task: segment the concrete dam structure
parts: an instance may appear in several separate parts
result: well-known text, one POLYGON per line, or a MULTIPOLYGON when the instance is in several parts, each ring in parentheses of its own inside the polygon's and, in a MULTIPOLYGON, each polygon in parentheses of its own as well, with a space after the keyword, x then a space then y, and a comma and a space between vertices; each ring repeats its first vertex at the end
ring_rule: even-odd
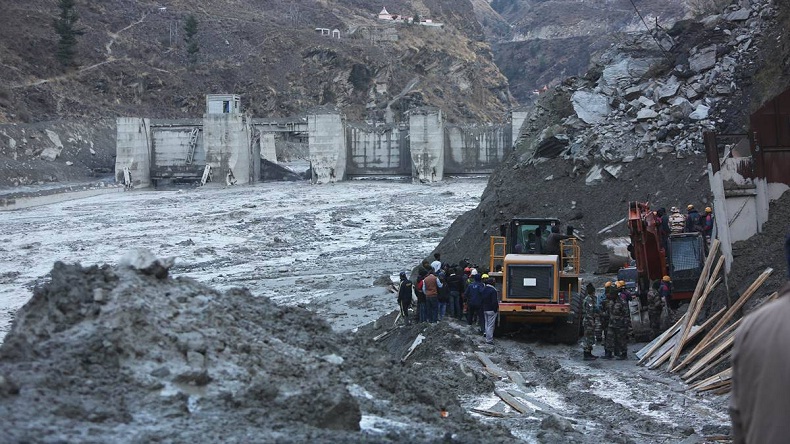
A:
POLYGON ((525 116, 514 112, 510 123, 501 125, 446 125, 438 108, 426 107, 410 111, 408 124, 372 124, 348 122, 338 110, 332 107, 317 107, 302 117, 283 119, 265 119, 253 118, 240 112, 240 99, 238 95, 207 95, 206 112, 202 119, 180 119, 174 120, 127 117, 117 118, 116 181, 135 187, 147 187, 165 181, 219 182, 229 184, 245 184, 269 180, 267 173, 277 163, 276 140, 285 137, 303 144, 306 140, 312 182, 317 184, 334 182, 362 176, 409 176, 422 182, 441 181, 445 175, 488 174, 511 150, 525 116))

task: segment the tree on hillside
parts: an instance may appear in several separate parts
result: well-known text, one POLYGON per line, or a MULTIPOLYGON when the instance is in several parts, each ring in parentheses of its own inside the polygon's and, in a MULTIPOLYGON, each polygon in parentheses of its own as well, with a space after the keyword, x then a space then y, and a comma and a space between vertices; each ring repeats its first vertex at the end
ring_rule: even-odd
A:
POLYGON ((76 53, 75 47, 77 43, 77 36, 83 35, 84 31, 75 27, 76 23, 79 17, 75 9, 75 4, 74 0, 58 0, 58 6, 60 13, 58 18, 53 21, 53 26, 59 37, 58 48, 56 52, 56 57, 64 67, 75 66, 74 58, 76 53))
POLYGON ((194 15, 190 14, 187 18, 184 26, 186 49, 189 61, 192 65, 197 62, 197 54, 199 51, 199 47, 196 40, 196 36, 198 29, 198 21, 194 15))

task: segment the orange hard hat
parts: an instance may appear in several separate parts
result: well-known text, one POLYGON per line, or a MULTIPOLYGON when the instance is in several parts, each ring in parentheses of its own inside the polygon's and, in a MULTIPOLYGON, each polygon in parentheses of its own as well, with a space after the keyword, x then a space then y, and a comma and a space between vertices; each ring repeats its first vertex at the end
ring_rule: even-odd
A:
POLYGON ((611 281, 607 281, 604 286, 606 288, 610 287, 611 285, 611 281))

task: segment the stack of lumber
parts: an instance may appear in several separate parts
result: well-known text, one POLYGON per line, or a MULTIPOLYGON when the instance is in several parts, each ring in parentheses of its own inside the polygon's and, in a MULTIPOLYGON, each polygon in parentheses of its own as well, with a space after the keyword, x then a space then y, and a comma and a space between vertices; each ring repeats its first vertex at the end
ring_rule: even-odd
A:
MULTIPOLYGON (((730 390, 732 371, 730 366, 715 374, 710 374, 712 370, 717 368, 723 363, 728 363, 737 328, 741 324, 741 319, 733 321, 735 315, 772 273, 773 269, 768 268, 755 280, 729 308, 725 307, 714 314, 701 324, 696 323, 708 295, 722 280, 718 277, 725 259, 719 258, 714 268, 713 266, 719 247, 719 240, 714 240, 701 275, 694 292, 687 311, 675 324, 636 354, 640 359, 638 363, 652 369, 658 369, 666 364, 666 369, 672 373, 679 373, 690 389, 700 392, 726 393, 730 390), (695 339, 699 340, 691 347, 695 339), (687 353, 681 356, 689 348, 687 353)), ((773 293, 767 300, 775 299, 778 293, 773 293)))

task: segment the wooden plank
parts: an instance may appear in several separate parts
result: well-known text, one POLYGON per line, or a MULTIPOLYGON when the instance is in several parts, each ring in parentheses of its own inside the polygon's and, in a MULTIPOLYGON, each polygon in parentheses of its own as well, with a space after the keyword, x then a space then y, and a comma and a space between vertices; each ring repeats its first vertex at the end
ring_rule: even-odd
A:
POLYGON ((410 347, 407 353, 401 360, 401 362, 405 362, 411 355, 417 347, 418 346, 422 343, 425 338, 425 337, 421 332, 415 339, 411 346, 410 347))
POLYGON ((652 368, 651 366, 655 365, 657 361, 662 360, 666 354, 671 352, 677 344, 679 339, 679 335, 677 332, 657 350, 652 359, 648 360, 645 364, 648 368, 652 368))
POLYGON ((727 312, 703 339, 701 342, 700 346, 703 346, 718 333, 744 304, 755 294, 757 289, 761 286, 770 275, 772 273, 773 269, 769 267, 747 288, 735 304, 730 307, 727 312))
POLYGON ((528 387, 527 388, 527 383, 523 376, 520 372, 512 371, 508 371, 507 374, 510 379, 521 391, 526 392, 530 391, 528 387))
POLYGON ((391 334, 394 330, 395 329, 390 329, 380 334, 373 338, 374 343, 375 342, 385 338, 391 334))
POLYGON ((726 329, 708 342, 700 347, 695 347, 695 349, 685 357, 683 361, 676 366, 672 371, 677 371, 692 363, 695 359, 707 350, 708 350, 736 329, 740 324, 743 319, 739 319, 732 324, 726 329))
POLYGON ((693 374, 686 373, 682 377, 687 384, 692 384, 696 380, 704 375, 712 369, 723 362, 731 357, 731 350, 730 350, 705 367, 705 368, 693 374))
POLYGON ((727 338, 714 348, 708 353, 702 357, 693 365, 689 371, 691 375, 692 373, 697 371, 703 368, 732 346, 734 339, 734 332, 727 337, 727 338))
POLYGON ((699 278, 689 306, 688 311, 692 313, 686 320, 685 324, 681 327, 681 331, 679 343, 680 346, 675 348, 670 359, 669 367, 673 368, 678 360, 681 350, 686 341, 691 326, 695 320, 691 317, 697 308, 699 298, 702 293, 708 278, 713 261, 720 245, 719 239, 715 239, 712 243, 709 253, 702 271, 699 278))
POLYGON ((667 330, 660 336, 661 340, 655 341, 654 345, 648 350, 644 353, 642 358, 638 362, 637 364, 642 364, 659 348, 669 339, 670 339, 672 335, 676 334, 687 317, 685 313, 674 325, 667 330))
POLYGON ((557 412, 554 408, 530 395, 514 390, 507 391, 512 395, 523 399, 531 404, 535 406, 541 411, 548 413, 553 413, 562 416, 559 412, 557 412))
POLYGON ((492 375, 500 378, 504 378, 508 377, 508 374, 498 366, 492 362, 488 356, 478 350, 475 354, 478 358, 484 365, 486 370, 492 375))
POLYGON ((475 413, 481 414, 487 416, 501 418, 507 416, 503 413, 484 409, 472 408, 471 411, 475 413))
POLYGON ((501 398, 505 402, 513 408, 523 414, 532 413, 532 409, 517 399, 505 390, 501 389, 496 389, 495 394, 501 398))
POLYGON ((718 373, 695 384, 690 385, 690 389, 697 389, 711 384, 730 380, 732 376, 732 368, 730 367, 718 373))

